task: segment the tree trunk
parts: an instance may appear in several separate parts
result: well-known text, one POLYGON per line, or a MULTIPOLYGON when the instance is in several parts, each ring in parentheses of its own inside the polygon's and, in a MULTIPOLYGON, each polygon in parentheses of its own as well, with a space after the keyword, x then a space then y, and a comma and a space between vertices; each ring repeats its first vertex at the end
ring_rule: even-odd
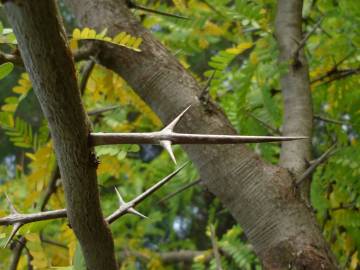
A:
POLYGON ((29 74, 36 94, 39 100, 45 116, 48 120, 58 163, 64 186, 66 198, 68 219, 80 243, 88 269, 95 270, 117 270, 112 237, 101 211, 97 185, 96 164, 92 150, 88 145, 88 135, 90 131, 86 114, 83 108, 77 84, 74 65, 66 40, 66 36, 60 21, 54 0, 42 0, 32 1, 20 0, 18 1, 8 1, 4 4, 7 15, 16 35, 20 50, 26 69, 29 74))
MULTIPOLYGON (((312 211, 307 208, 294 190, 292 176, 283 168, 266 163, 244 145, 189 145, 183 147, 199 170, 205 186, 220 199, 243 228, 266 269, 332 269, 336 269, 336 265, 318 227, 312 211)), ((195 80, 181 65, 133 16, 123 0, 66 0, 79 22, 84 26, 92 27, 100 31, 107 27, 110 36, 125 31, 134 36, 141 36, 143 40, 140 53, 113 46, 104 46, 98 56, 102 64, 120 74, 166 123, 189 105, 193 105, 179 125, 177 131, 202 133, 235 134, 234 130, 220 109, 212 102, 205 106, 198 100, 201 90, 195 80)))

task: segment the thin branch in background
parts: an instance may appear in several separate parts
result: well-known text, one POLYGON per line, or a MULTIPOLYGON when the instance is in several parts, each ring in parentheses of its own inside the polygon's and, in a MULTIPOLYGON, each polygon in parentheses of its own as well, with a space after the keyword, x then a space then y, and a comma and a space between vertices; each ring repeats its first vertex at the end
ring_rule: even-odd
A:
POLYGON ((219 249, 216 237, 215 228, 213 224, 210 224, 210 235, 213 251, 215 259, 216 265, 216 270, 222 270, 221 261, 220 252, 219 254, 219 249))
MULTIPOLYGON (((135 210, 137 213, 134 213, 134 208, 136 206, 165 184, 169 181, 183 169, 188 163, 185 163, 172 173, 164 178, 141 194, 134 199, 129 202, 125 202, 120 195, 118 192, 118 196, 120 204, 119 208, 112 214, 108 217, 106 219, 109 224, 113 223, 115 221, 120 217, 127 213, 130 213, 138 215, 138 212, 135 210)), ((145 217, 142 215, 141 213, 141 217, 145 217)))
MULTIPOLYGON (((26 224, 40 221, 56 219, 62 218, 66 218, 67 214, 66 209, 62 209, 42 212, 26 214, 22 214, 16 211, 15 207, 11 203, 9 199, 7 199, 9 203, 11 214, 5 217, 0 218, 0 226, 6 226, 13 225, 14 227, 12 232, 6 243, 6 247, 11 240, 14 236, 20 227, 26 224)), ((148 197, 169 181, 183 169, 188 163, 186 163, 180 167, 176 170, 158 182, 138 196, 134 199, 129 202, 125 203, 122 199, 120 207, 111 215, 106 219, 109 223, 113 222, 124 214, 129 213, 135 214, 132 210, 135 206, 139 204, 148 197)))
POLYGON ((65 244, 55 241, 48 239, 47 239, 42 235, 40 235, 41 242, 47 244, 59 247, 65 249, 69 250, 68 249, 68 246, 65 244))
POLYGON ((339 70, 335 73, 327 80, 325 81, 321 84, 320 85, 328 84, 334 81, 335 81, 339 80, 344 79, 350 76, 360 74, 360 67, 356 68, 349 69, 339 70))
POLYGON ((336 152, 338 151, 336 149, 335 151, 336 144, 334 144, 318 158, 313 162, 312 162, 310 166, 301 176, 296 182, 296 186, 298 186, 306 179, 311 176, 318 166, 322 164, 331 156, 336 152))
POLYGON ((202 179, 198 179, 198 180, 191 182, 187 184, 175 191, 166 196, 157 202, 159 203, 159 204, 164 202, 168 200, 181 193, 189 188, 198 184, 202 181, 202 179))
POLYGON ((9 270, 16 270, 20 259, 21 258, 21 254, 25 246, 26 241, 24 237, 20 237, 15 243, 14 241, 14 246, 12 250, 12 256, 9 268, 9 270))
POLYGON ((281 132, 276 128, 267 123, 256 116, 250 112, 246 111, 244 112, 255 120, 257 121, 266 128, 270 130, 273 134, 277 135, 281 135, 281 132))
POLYGON ((180 15, 172 14, 168 13, 152 9, 146 7, 141 5, 139 5, 130 0, 126 0, 128 8, 132 9, 136 9, 141 10, 143 11, 152 13, 164 16, 176 18, 178 19, 189 20, 189 18, 180 15))
POLYGON ((90 116, 97 116, 102 114, 106 112, 112 111, 117 109, 121 106, 119 105, 112 105, 114 106, 104 107, 106 108, 95 109, 88 111, 87 115, 88 114, 90 116))
POLYGON ((325 122, 333 124, 340 125, 352 126, 352 124, 348 122, 329 118, 319 115, 314 115, 314 119, 325 122))
POLYGON ((83 95, 85 91, 87 83, 92 71, 95 66, 96 63, 94 58, 90 57, 90 59, 86 64, 83 70, 81 79, 80 83, 79 88, 81 95, 83 95))
POLYGON ((298 58, 300 50, 304 47, 309 38, 313 35, 320 25, 323 20, 324 17, 321 17, 318 21, 314 26, 312 30, 305 35, 305 36, 300 42, 295 50, 293 54, 295 61, 296 62, 298 58))
POLYGON ((46 206, 49 200, 53 193, 55 193, 57 189, 57 182, 60 177, 60 173, 58 165, 56 163, 54 168, 51 174, 50 180, 48 185, 44 193, 42 201, 40 203, 40 210, 43 211, 46 209, 46 206))

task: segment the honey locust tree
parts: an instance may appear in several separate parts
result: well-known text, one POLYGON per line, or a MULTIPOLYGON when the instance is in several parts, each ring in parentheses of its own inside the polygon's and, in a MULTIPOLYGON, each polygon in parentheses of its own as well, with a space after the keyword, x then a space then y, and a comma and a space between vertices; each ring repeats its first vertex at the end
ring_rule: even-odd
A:
POLYGON ((7 175, 1 189, 8 194, 15 207, 1 219, 3 225, 14 225, 3 232, 4 244, 11 235, 10 249, 2 252, 4 268, 21 269, 32 266, 40 270, 59 265, 83 269, 81 249, 88 269, 115 269, 119 263, 123 269, 185 269, 249 269, 262 267, 266 269, 335 269, 339 267, 353 269, 357 268, 359 243, 358 188, 356 182, 359 171, 356 152, 359 99, 356 94, 359 55, 357 29, 359 8, 355 1, 340 2, 332 1, 212 1, 137 2, 106 0, 100 1, 64 1, 69 9, 63 13, 69 29, 68 36, 64 32, 53 1, 39 1, 35 4, 25 1, 4 1, 4 9, 18 42, 9 29, 2 29, 2 38, 6 44, 1 55, 3 76, 10 71, 13 64, 21 70, 24 65, 29 75, 23 73, 13 90, 14 96, 5 99, 1 116, 2 129, 17 148, 17 157, 15 173, 7 175), (175 175, 179 170, 154 185, 148 181, 156 181, 171 171, 168 155, 159 155, 161 148, 143 145, 158 142, 170 153, 170 158, 183 161, 187 159, 179 147, 172 154, 170 142, 182 144, 195 168, 185 168, 179 178, 184 182, 199 178, 189 184, 171 183, 140 205, 141 213, 133 208, 152 191, 175 175), (249 147, 241 145, 221 145, 217 143, 252 140, 261 141, 268 138, 181 135, 180 132, 203 134, 243 134, 313 137, 313 144, 307 139, 249 147), (32 84, 52 132, 49 141, 46 121, 26 119, 26 111, 21 114, 22 102, 31 97, 32 84), (145 103, 168 125, 161 132, 148 134, 131 134, 127 132, 161 130, 160 122, 145 103), (96 147, 96 154, 92 147, 100 144, 135 143, 141 147, 96 147), (126 213, 150 216, 150 221, 127 216, 113 222, 126 213), (73 19, 68 13, 74 14, 77 26, 84 30, 74 29, 73 19), (98 184, 100 188, 103 213, 100 207, 98 184), (188 189, 198 183, 203 189, 188 189), (10 231, 20 229, 15 239, 10 231), (331 155, 330 161, 314 172, 331 155), (179 122, 173 134, 174 119, 179 122), (118 186, 120 190, 115 193, 112 186, 118 186), (120 132, 106 135, 98 132, 120 132), (76 83, 76 68, 80 83, 76 83), (190 105, 186 112, 176 117, 190 105), (335 252, 337 263, 330 248, 335 252), (337 140, 337 149, 332 145, 337 140), (56 152, 56 163, 52 149, 56 152), (68 217, 59 221, 51 220, 68 217))

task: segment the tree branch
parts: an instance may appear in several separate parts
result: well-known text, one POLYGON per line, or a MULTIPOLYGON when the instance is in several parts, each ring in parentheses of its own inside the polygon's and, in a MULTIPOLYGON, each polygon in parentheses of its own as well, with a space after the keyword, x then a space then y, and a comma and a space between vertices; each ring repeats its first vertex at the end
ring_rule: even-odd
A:
MULTIPOLYGON (((283 136, 287 136, 295 134, 304 136, 311 137, 312 133, 313 114, 309 78, 309 72, 307 63, 303 49, 303 47, 307 39, 321 22, 321 20, 317 23, 312 31, 302 39, 302 12, 303 0, 279 0, 277 5, 276 26, 276 36, 280 52, 279 62, 288 63, 288 72, 281 77, 281 87, 284 100, 284 119, 282 131, 283 136), (291 63, 294 55, 293 47, 297 48, 295 51, 298 55, 296 63, 291 63), (295 41, 302 40, 299 45, 295 41)), ((303 140, 294 142, 286 142, 282 143, 280 158, 280 165, 292 172, 296 177, 300 177, 307 168, 306 160, 311 160, 311 140, 303 140)), ((304 200, 308 201, 310 187, 308 182, 301 186, 301 196, 304 200)))
POLYGON ((216 270, 222 270, 221 261, 221 259, 217 242, 215 230, 214 225, 211 224, 210 227, 210 236, 213 249, 213 253, 215 258, 216 264, 216 270))
MULTIPOLYGON (((5 217, 0 218, 0 226, 7 226, 12 225, 19 226, 19 228, 24 225, 27 224, 40 221, 56 219, 63 218, 67 218, 67 210, 63 209, 27 214, 22 214, 17 211, 8 198, 7 199, 8 203, 11 210, 11 214, 5 217)), ((120 204, 119 208, 110 215, 106 220, 110 224, 112 223, 122 216, 127 213, 139 214, 134 212, 134 207, 141 203, 144 200, 168 182, 182 170, 188 163, 185 163, 176 170, 158 182, 129 202, 127 203, 124 202, 119 193, 118 193, 120 204)), ((14 235, 13 233, 7 242, 9 242, 14 235)))
POLYGON ((297 179, 296 184, 298 186, 305 180, 309 178, 314 172, 318 166, 322 164, 332 155, 337 151, 334 151, 336 144, 333 144, 333 145, 311 164, 309 168, 303 173, 299 179, 297 179))
POLYGON ((175 196, 191 187, 198 184, 203 180, 199 179, 198 180, 191 182, 187 184, 175 191, 169 194, 157 202, 160 203, 158 204, 165 202, 165 201, 170 199, 175 196))

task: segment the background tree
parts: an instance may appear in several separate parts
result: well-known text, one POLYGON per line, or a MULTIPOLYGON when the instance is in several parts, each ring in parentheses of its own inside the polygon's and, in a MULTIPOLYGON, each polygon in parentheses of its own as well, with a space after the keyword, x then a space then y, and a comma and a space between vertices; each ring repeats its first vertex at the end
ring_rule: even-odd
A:
MULTIPOLYGON (((177 55, 184 68, 141 26, 122 1, 67 1, 79 22, 100 32, 106 27, 111 38, 124 30, 135 37, 142 37, 141 53, 102 43, 83 41, 74 59, 92 59, 120 74, 122 78, 96 64, 87 81, 88 71, 93 64, 78 63, 78 68, 84 70, 82 76, 87 83, 83 98, 86 108, 99 108, 120 103, 122 108, 95 115, 95 130, 106 131, 159 130, 159 121, 125 83, 124 78, 134 89, 157 113, 166 124, 190 103, 194 105, 180 124, 178 129, 199 133, 233 133, 232 128, 212 100, 221 105, 234 127, 242 134, 287 134, 306 135, 311 134, 311 119, 315 118, 313 146, 306 142, 283 144, 280 164, 291 172, 291 176, 279 167, 268 165, 277 163, 280 150, 278 145, 260 145, 253 148, 269 163, 265 163, 245 147, 205 146, 189 146, 185 149, 199 170, 202 184, 216 195, 218 200, 200 190, 187 190, 173 197, 154 210, 155 197, 141 205, 141 211, 151 217, 150 222, 127 217, 112 226, 118 255, 124 268, 138 267, 159 269, 162 265, 184 268, 180 263, 194 267, 219 267, 219 259, 224 269, 249 268, 257 266, 253 248, 266 268, 306 267, 310 269, 333 268, 334 264, 319 233, 306 200, 307 196, 306 179, 327 156, 310 163, 310 149, 317 156, 326 151, 337 138, 339 151, 313 176, 311 198, 324 232, 342 267, 356 268, 358 257, 358 189, 356 183, 359 172, 356 151, 359 100, 356 91, 358 83, 358 40, 355 34, 358 25, 359 5, 354 1, 340 2, 316 1, 279 1, 277 7, 272 2, 222 1, 198 1, 166 3, 156 2, 142 4, 157 10, 183 14, 192 20, 185 21, 136 11, 145 25, 174 52, 181 48, 177 55), (185 67, 199 80, 205 80, 216 72, 206 91, 185 71, 185 67), (282 62, 278 64, 273 25, 277 8, 276 34, 279 42, 282 62), (230 215, 236 219, 245 231, 252 245, 244 244, 245 237, 230 215), (310 70, 310 79, 302 50, 306 43, 310 70), (231 214, 221 211, 218 198, 231 214), (307 34, 301 35, 301 17, 307 34), (312 90, 312 109, 309 99, 309 84, 312 90), (218 226, 216 237, 212 224, 218 226), (285 96, 283 109, 281 96, 285 96), (182 252, 173 252, 180 249, 188 249, 182 252)), ((17 179, 6 182, 1 188, 11 195, 15 205, 26 212, 43 198, 56 189, 58 196, 50 196, 48 209, 63 208, 62 191, 52 184, 45 188, 53 166, 51 145, 47 144, 46 124, 39 120, 31 131, 30 124, 18 116, 30 90, 27 76, 23 75, 18 87, 12 90, 20 96, 6 99, 0 121, 13 143, 26 149, 20 149, 16 163, 8 156, 5 168, 17 163, 16 174, 10 172, 3 179, 17 179), (16 203, 26 197, 23 204, 16 203)), ((121 186, 120 192, 128 198, 135 197, 143 188, 145 178, 153 182, 172 170, 163 165, 167 155, 158 156, 159 149, 140 146, 140 149, 100 147, 101 163, 98 169, 104 213, 109 213, 116 207, 112 185, 121 186)), ((63 230, 59 234, 59 223, 52 222, 47 224, 37 223, 24 227, 20 233, 24 236, 14 248, 14 255, 18 254, 25 242, 29 256, 20 257, 20 268, 32 256, 32 264, 39 268, 51 265, 69 265, 75 251, 75 239, 64 223, 63 230), (55 235, 61 242, 62 251, 55 245, 44 248, 55 235)), ((184 182, 190 178, 196 179, 195 172, 189 168, 180 176, 184 182)), ((4 59, 19 63, 17 54, 10 54, 5 45, 4 59)), ((2 30, 4 38, 9 43, 13 40, 8 30, 2 30)), ((175 191, 183 185, 174 182, 167 187, 175 191)), ((179 161, 186 159, 179 148, 175 152, 179 161)), ((53 183, 59 178, 55 169, 52 175, 53 183)), ((74 38, 70 45, 76 49, 76 42, 74 38)), ((2 256, 9 259, 9 254, 5 251, 2 256)), ((66 19, 71 22, 68 13, 64 12, 66 19)), ((161 191, 154 196, 165 197, 161 191)))

